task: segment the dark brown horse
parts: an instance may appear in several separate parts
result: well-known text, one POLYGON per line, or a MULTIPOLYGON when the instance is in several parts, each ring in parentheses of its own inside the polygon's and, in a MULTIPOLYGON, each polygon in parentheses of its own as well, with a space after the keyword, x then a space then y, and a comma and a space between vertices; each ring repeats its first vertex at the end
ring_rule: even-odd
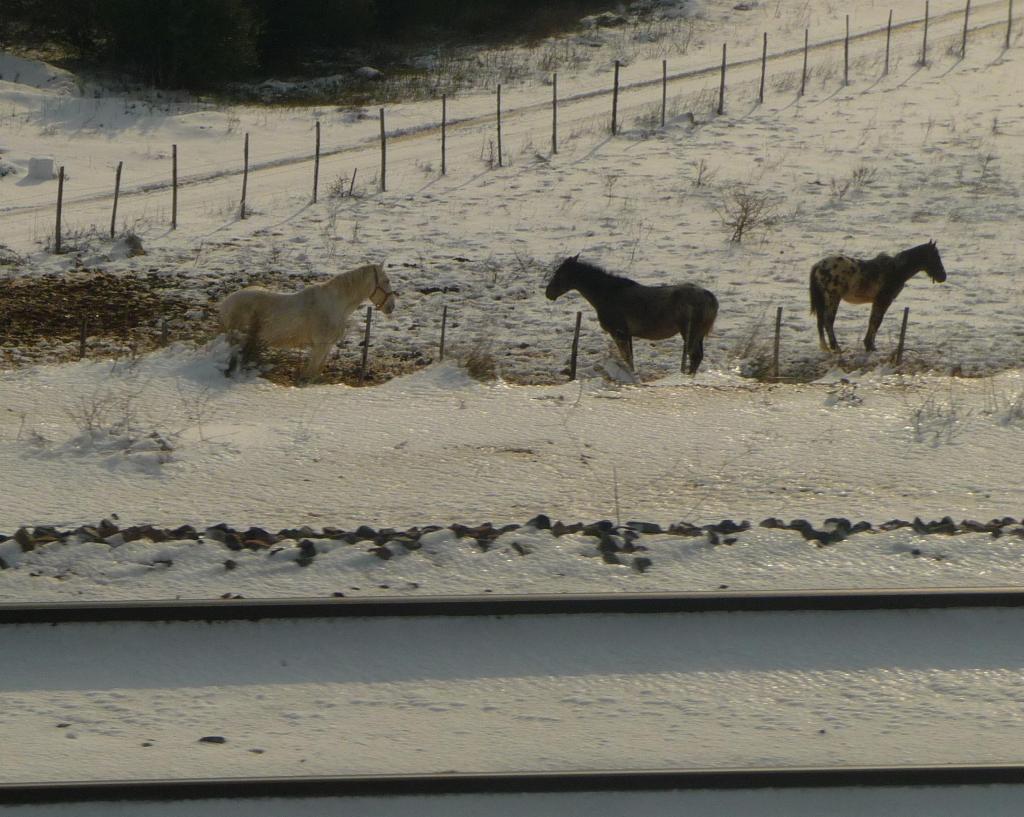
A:
POLYGON ((600 325, 614 340, 625 362, 633 369, 632 337, 656 340, 679 334, 684 338, 684 359, 689 358, 689 374, 696 374, 703 357, 703 339, 710 331, 717 315, 718 305, 716 297, 709 291, 693 284, 646 286, 627 278, 609 273, 594 265, 579 261, 578 255, 564 260, 554 273, 546 288, 546 296, 552 300, 571 290, 577 290, 595 308, 600 325))
POLYGON ((869 260, 840 256, 830 256, 816 263, 810 273, 810 300, 811 312, 816 315, 820 344, 823 350, 838 351, 839 347, 834 332, 834 322, 840 300, 855 304, 873 303, 864 345, 867 351, 875 351, 875 336, 886 311, 911 277, 920 271, 926 271, 935 283, 946 281, 946 274, 935 241, 930 241, 890 256, 883 253, 869 260), (828 345, 824 339, 827 331, 828 345))

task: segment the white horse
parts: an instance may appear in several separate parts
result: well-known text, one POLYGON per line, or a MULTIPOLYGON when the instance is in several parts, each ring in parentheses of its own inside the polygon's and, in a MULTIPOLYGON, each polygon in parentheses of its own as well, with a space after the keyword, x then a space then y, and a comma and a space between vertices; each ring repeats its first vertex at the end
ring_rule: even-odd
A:
MULTIPOLYGON (((361 302, 368 299, 384 314, 391 314, 395 305, 395 294, 381 264, 368 264, 339 274, 326 281, 311 285, 295 293, 279 293, 253 285, 229 294, 218 305, 221 326, 235 345, 247 336, 272 346, 291 348, 311 347, 311 352, 303 373, 303 378, 312 379, 321 371, 332 348, 344 335, 350 315, 361 302)), ((235 355, 228 372, 234 368, 235 355)))

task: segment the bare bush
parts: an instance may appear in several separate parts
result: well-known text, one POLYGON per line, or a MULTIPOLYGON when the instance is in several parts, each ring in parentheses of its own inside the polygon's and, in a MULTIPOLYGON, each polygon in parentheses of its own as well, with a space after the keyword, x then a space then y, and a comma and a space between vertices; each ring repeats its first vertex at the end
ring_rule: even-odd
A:
POLYGON ((719 206, 716 211, 723 225, 731 231, 730 241, 740 243, 745 235, 755 230, 770 228, 778 222, 777 206, 773 197, 766 193, 748 190, 740 184, 724 192, 719 206))
POLYGON ((472 348, 460 356, 460 363, 470 377, 481 382, 490 382, 497 379, 497 361, 489 347, 483 345, 479 345, 472 348))

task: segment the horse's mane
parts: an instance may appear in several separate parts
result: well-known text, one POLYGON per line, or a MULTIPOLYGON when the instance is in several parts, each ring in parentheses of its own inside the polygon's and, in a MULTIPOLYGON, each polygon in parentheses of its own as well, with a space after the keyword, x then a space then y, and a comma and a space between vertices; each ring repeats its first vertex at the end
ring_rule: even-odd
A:
POLYGON ((345 294, 356 293, 357 289, 361 290, 373 282, 373 278, 378 268, 383 269, 380 264, 366 264, 340 273, 317 285, 327 289, 337 290, 345 294))
POLYGON ((636 281, 627 277, 610 272, 596 265, 586 262, 578 260, 571 260, 575 271, 601 278, 603 283, 612 286, 622 287, 639 286, 640 284, 636 281))

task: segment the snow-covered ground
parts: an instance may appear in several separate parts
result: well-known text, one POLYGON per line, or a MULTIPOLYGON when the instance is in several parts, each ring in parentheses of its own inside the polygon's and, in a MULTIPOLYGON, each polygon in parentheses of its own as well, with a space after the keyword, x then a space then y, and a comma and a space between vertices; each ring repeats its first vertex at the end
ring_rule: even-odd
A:
POLYGON ((5 628, 0 729, 16 750, 4 759, 0 781, 122 778, 175 777, 506 771, 1019 762, 1022 681, 1021 609, 889 612, 642 615, 320 620, 215 624, 23 625, 5 628))
MULTIPOLYGON (((729 543, 668 534, 643 536, 644 550, 609 565, 591 536, 524 530, 507 533, 486 550, 443 529, 385 560, 364 545, 313 536, 314 560, 299 564, 300 548, 230 551, 211 537, 163 542, 52 542, 26 552, 13 538, 0 543, 0 600, 34 599, 428 593, 1020 584, 1022 538, 1014 532, 931 535, 877 527, 889 519, 981 519, 1024 516, 1024 394, 1021 260, 1024 117, 1019 23, 1004 51, 1006 3, 976 4, 966 58, 959 57, 962 4, 933 1, 928 65, 919 67, 920 25, 896 30, 889 75, 882 76, 888 8, 898 24, 921 16, 921 4, 868 2, 851 9, 852 45, 849 85, 843 86, 842 43, 812 49, 806 95, 798 94, 803 28, 818 45, 843 35, 845 10, 831 3, 780 0, 737 11, 733 1, 684 4, 650 23, 584 33, 530 50, 480 57, 481 90, 449 101, 448 170, 440 177, 437 102, 390 106, 387 193, 377 193, 376 111, 241 108, 102 94, 53 68, 0 55, 0 163, 15 170, 0 180, 0 276, 88 275, 90 270, 173 281, 191 306, 170 347, 67 363, 78 342, 0 347, 0 534, 44 524, 72 528, 115 516, 119 525, 346 528, 525 522, 540 512, 564 521, 753 522, 729 543), (361 389, 330 382, 295 389, 257 377, 223 378, 227 348, 213 336, 210 306, 219 293, 254 280, 286 287, 367 261, 384 260, 400 295, 394 316, 375 322, 371 358, 389 382, 361 389), (640 385, 622 375, 588 306, 576 296, 547 302, 542 285, 556 258, 575 254, 648 283, 690 280, 714 290, 722 306, 698 376, 679 376, 679 341, 637 344, 640 385), (807 270, 825 254, 894 252, 935 238, 950 278, 941 287, 913 278, 882 327, 877 355, 860 352, 866 308, 841 305, 836 331, 846 350, 837 360, 821 352, 807 308, 807 270), (842 516, 875 528, 823 549, 793 532, 757 527, 764 518, 823 520, 842 516), (776 218, 734 243, 720 217, 737 185, 773 206, 776 218), (28 158, 51 153, 67 171, 64 255, 49 254, 57 182, 27 179, 28 158), (147 254, 131 257, 106 238, 114 165, 126 164, 118 228, 139 234, 147 254), (621 136, 609 137, 609 82, 614 59, 622 59, 626 89, 620 102, 621 136), (503 65, 504 167, 492 166, 494 86, 503 65), (251 133, 250 218, 237 218, 242 132, 251 133), (318 118, 326 135, 319 204, 310 205, 312 131, 318 118), (180 191, 179 230, 169 231, 171 144, 190 183, 180 191), (574 311, 584 310, 579 382, 564 382, 574 311), (777 306, 784 307, 780 383, 764 382, 777 306), (550 155, 550 73, 559 71, 560 135, 558 155, 550 155), (724 116, 714 115, 722 40, 728 40, 731 66, 724 116), (901 306, 912 307, 903 371, 890 363, 901 306), (472 355, 493 358, 497 381, 474 381, 461 365, 472 355), (672 74, 666 129, 657 127, 662 58, 672 74), (764 105, 756 101, 763 31, 772 55, 764 105), (436 362, 442 305, 449 306, 447 361, 436 362), (357 167, 356 196, 331 196, 357 167)), ((889 625, 875 626, 879 644, 896 634, 892 656, 870 656, 865 700, 898 675, 897 708, 922 709, 899 760, 979 760, 986 745, 1015 761, 1019 663, 1004 616, 958 639, 929 639, 930 653, 889 625), (944 716, 958 707, 969 741, 940 741, 944 716), (897 659, 909 650, 921 659, 905 676, 897 659), (991 663, 967 651, 979 642, 991 643, 991 663)), ((160 712, 172 724, 196 699, 125 703, 112 679, 9 703, 61 670, 38 665, 22 690, 4 687, 4 713, 23 735, 56 735, 59 705, 106 726, 76 731, 85 776, 122 772, 103 763, 110 729, 160 712)), ((830 801, 777 793, 678 796, 716 813, 878 813, 870 792, 830 801)), ((899 813, 1004 814, 1016 793, 990 788, 991 808, 943 791, 899 813)), ((772 760, 750 733, 736 738, 707 723, 697 742, 722 738, 719 762, 772 760)), ((795 701, 806 695, 813 648, 759 688, 795 701)), ((850 738, 828 761, 868 758, 886 745, 849 708, 850 738)), ((526 690, 541 676, 573 678, 557 644, 535 654, 535 674, 509 672, 508 685, 526 690)), ((786 711, 777 700, 749 704, 754 674, 736 668, 738 723, 786 711)), ((528 718, 534 704, 513 705, 483 679, 473 699, 504 717, 528 718)), ((45 777, 53 746, 34 746, 12 778, 45 777)), ((705 705, 679 705, 680 718, 715 718, 719 688, 708 675, 705 705)), ((161 773, 206 760, 189 748, 134 771, 161 773)), ((646 658, 601 681, 642 693, 646 658)), ((387 673, 406 659, 376 640, 356 638, 387 673)), ((813 688, 840 695, 845 669, 820 665, 813 688)), ((366 746, 401 771, 387 734, 367 727, 366 746)), ((749 642, 752 654, 778 655, 774 618, 749 642)), ((204 712, 225 712, 232 687, 213 678, 204 712)), ((635 699, 619 689, 587 710, 601 717, 635 699)), ((294 708, 299 737, 325 709, 294 708)), ((259 708, 242 695, 236 713, 263 729, 259 708)), ((662 678, 651 701, 671 701, 679 688, 662 678)), ((375 701, 345 681, 344 700, 375 701)), ((427 698, 407 689, 417 713, 431 711, 427 698)), ((325 742, 318 770, 338 772, 325 742)), ((338 356, 358 358, 354 329, 338 356)), ((629 716, 599 732, 613 743, 629 716)), ((750 635, 719 632, 715 648, 750 635)), ((666 748, 658 763, 682 763, 666 748)), ((25 661, 44 657, 28 642, 25 661)), ((303 701, 309 690, 278 691, 303 701)), ((39 630, 13 636, 36 643, 39 630)))
POLYGON ((540 512, 567 521, 709 522, 750 520, 755 526, 730 545, 671 535, 644 537, 653 565, 645 572, 602 562, 595 537, 523 530, 506 533, 489 552, 447 530, 430 533, 419 550, 391 547, 399 557, 383 560, 370 551, 373 542, 318 541, 322 554, 308 568, 297 565, 297 541, 285 542, 283 551, 229 551, 209 536, 203 541, 49 544, 25 554, 13 539, 0 545, 0 556, 14 568, 0 573, 0 594, 9 599, 127 596, 301 595, 305 593, 596 591, 604 590, 894 586, 1019 583, 1022 540, 1018 535, 921 535, 907 529, 861 533, 824 549, 792 532, 756 527, 765 518, 822 520, 835 515, 880 524, 893 518, 991 520, 1024 508, 1024 481, 1014 457, 1024 422, 1009 401, 1024 390, 1018 371, 972 381, 876 374, 854 382, 762 387, 715 371, 643 387, 587 383, 530 387, 479 384, 447 362, 373 388, 326 386, 283 389, 256 378, 228 381, 217 371, 225 351, 173 348, 128 366, 96 361, 21 370, 1 376, 7 410, 1 415, 0 468, 7 477, 0 529, 45 523, 69 529, 116 514, 121 527, 138 524, 285 528, 342 528, 526 522, 540 512))

